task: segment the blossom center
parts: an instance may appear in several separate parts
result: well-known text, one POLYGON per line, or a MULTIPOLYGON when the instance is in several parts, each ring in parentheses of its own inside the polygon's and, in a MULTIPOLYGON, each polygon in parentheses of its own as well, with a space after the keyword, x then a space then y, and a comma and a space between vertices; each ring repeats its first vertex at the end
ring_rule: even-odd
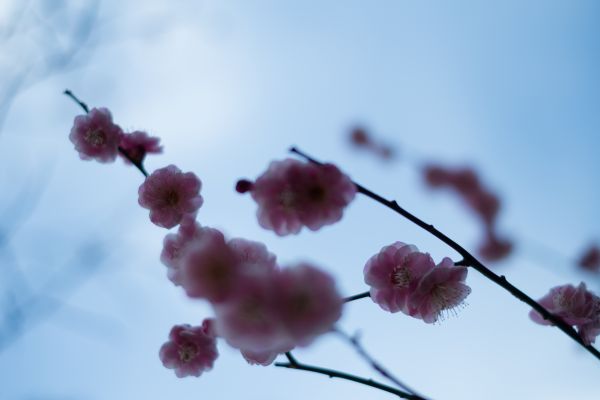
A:
POLYGON ((196 345, 192 343, 186 343, 180 346, 179 345, 178 353, 181 361, 186 363, 190 361, 194 358, 195 358, 198 352, 198 349, 196 345))
POLYGON ((98 147, 104 145, 106 142, 106 136, 105 132, 101 129, 91 129, 86 132, 84 136, 85 140, 93 146, 98 147))
POLYGON ((167 205, 172 206, 176 206, 179 201, 179 197, 178 193, 174 190, 171 190, 166 194, 165 199, 167 205))
POLYGON ((325 198, 325 193, 326 193, 323 187, 319 185, 313 185, 308 191, 308 195, 309 199, 315 202, 320 202, 324 200, 325 198))
POLYGON ((279 201, 282 206, 286 209, 292 209, 294 206, 296 202, 296 196, 292 190, 288 188, 286 188, 280 193, 279 197, 279 201))
POLYGON ((395 268, 392 274, 391 279, 393 285, 399 288, 404 288, 408 287, 412 279, 410 271, 406 266, 402 263, 395 268))

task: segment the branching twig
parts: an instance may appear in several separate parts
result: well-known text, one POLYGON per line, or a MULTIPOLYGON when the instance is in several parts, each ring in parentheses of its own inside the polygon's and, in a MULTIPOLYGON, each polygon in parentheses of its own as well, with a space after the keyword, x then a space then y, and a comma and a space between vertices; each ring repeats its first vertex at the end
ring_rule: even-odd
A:
POLYGON ((392 374, 371 356, 369 355, 361 344, 357 336, 351 336, 347 334, 339 329, 335 329, 336 334, 337 333, 350 344, 363 359, 377 372, 385 378, 392 382, 403 390, 419 397, 424 398, 422 395, 401 381, 392 374))
MULTIPOLYGON (((597 349, 590 345, 586 345, 574 328, 567 324, 560 318, 549 312, 537 302, 509 282, 504 275, 498 275, 485 266, 474 256, 468 251, 432 225, 425 222, 404 209, 394 200, 388 200, 359 184, 354 182, 358 192, 366 196, 392 210, 428 232, 459 253, 462 258, 461 265, 469 266, 473 268, 490 280, 506 290, 515 297, 531 307, 545 319, 551 322, 590 353, 600 360, 600 353, 597 349)), ((316 164, 320 165, 323 164, 296 148, 291 148, 290 151, 316 164)))
MULTIPOLYGON (((130 156, 123 148, 119 146, 118 151, 129 161, 145 176, 143 177, 148 177, 148 174, 144 167, 142 162, 139 162, 130 157, 130 156)), ((66 89, 63 93, 73 100, 75 102, 87 113, 89 113, 89 108, 86 103, 83 102, 68 89, 66 89)))
POLYGON ((417 395, 411 394, 380 383, 373 380, 364 378, 339 371, 310 365, 298 362, 290 352, 285 353, 285 354, 289 362, 283 363, 275 363, 275 366, 284 368, 300 370, 326 375, 332 378, 337 378, 351 381, 375 388, 395 395, 400 398, 412 400, 426 400, 417 395))

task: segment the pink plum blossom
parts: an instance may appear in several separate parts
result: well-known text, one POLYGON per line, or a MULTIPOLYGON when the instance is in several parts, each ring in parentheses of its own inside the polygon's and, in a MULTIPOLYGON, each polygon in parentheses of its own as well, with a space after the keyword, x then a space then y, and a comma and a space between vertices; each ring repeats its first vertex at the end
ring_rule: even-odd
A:
POLYGON ((277 280, 277 301, 280 317, 288 334, 297 345, 304 346, 308 345, 318 336, 331 330, 341 315, 343 300, 336 289, 334 280, 330 275, 309 264, 300 264, 295 266, 282 269, 277 280))
POLYGON ((232 295, 233 291, 239 283, 239 265, 236 261, 235 255, 225 241, 223 234, 215 229, 205 229, 199 239, 189 244, 180 262, 180 269, 179 282, 189 296, 193 298, 203 298, 213 302, 222 302, 232 295))
POLYGON ((445 257, 441 263, 427 273, 420 281, 414 292, 410 296, 407 303, 409 315, 421 319, 427 323, 434 323, 447 312, 451 312, 462 305, 466 297, 470 294, 471 290, 464 282, 468 272, 466 267, 456 266, 450 258, 445 257))
POLYGON ((383 247, 380 252, 371 257, 367 262, 364 268, 364 281, 371 287, 370 292, 372 300, 385 310, 394 313, 400 311, 406 312, 407 299, 416 288, 421 278, 434 268, 435 264, 429 254, 419 252, 415 246, 400 242, 396 242, 388 246, 383 247))
POLYGON ((205 371, 212 369, 213 364, 218 356, 215 337, 208 330, 209 324, 205 322, 202 326, 197 326, 193 327, 187 324, 175 325, 171 330, 169 336, 169 340, 163 344, 159 352, 159 356, 164 366, 170 369, 174 369, 176 376, 180 378, 188 376, 199 376, 205 371))
POLYGON ((166 235, 163 241, 163 249, 160 257, 161 261, 167 268, 168 278, 177 286, 181 286, 181 267, 180 262, 187 248, 196 241, 201 239, 202 235, 208 230, 213 230, 212 228, 202 227, 196 222, 194 214, 187 214, 182 219, 177 233, 170 233, 166 235))
POLYGON ((592 245, 585 250, 579 259, 578 264, 581 268, 587 270, 591 272, 600 272, 600 247, 597 245, 592 245))
POLYGON ((236 263, 242 265, 242 272, 249 274, 256 274, 271 273, 277 268, 276 263, 276 256, 268 251, 267 247, 261 243, 240 238, 236 238, 229 240, 228 244, 234 255, 236 263))
POLYGON ((273 363, 277 356, 286 352, 290 351, 294 348, 290 346, 287 346, 280 349, 276 349, 259 352, 244 350, 240 351, 245 360, 251 365, 256 365, 267 366, 273 363))
POLYGON ((508 256, 513 251, 513 242, 508 239, 499 237, 492 229, 486 229, 485 240, 478 249, 478 252, 481 257, 488 261, 495 261, 500 260, 508 256))
POLYGON ((278 300, 276 291, 277 279, 277 271, 263 276, 255 275, 248 275, 243 277, 236 289, 226 301, 214 304, 216 319, 216 326, 218 334, 226 340, 229 345, 254 355, 278 351, 283 348, 292 348, 293 344, 283 327, 278 310, 278 300))
POLYGON ((180 169, 173 165, 168 166, 157 170, 152 173, 139 188, 139 197, 138 201, 141 206, 150 210, 150 220, 157 225, 169 229, 180 223, 183 217, 187 214, 194 214, 203 203, 203 197, 199 194, 201 187, 201 181, 191 172, 183 173, 180 169))
MULTIPOLYGON (((592 293, 588 291, 584 282, 582 282, 576 287, 569 284, 555 287, 550 290, 550 292, 539 300, 539 304, 549 312, 559 317, 566 323, 570 325, 583 325, 593 323, 599 316, 600 307, 598 305, 598 298, 592 293)), ((550 321, 545 320, 541 314, 534 310, 531 310, 530 317, 534 322, 544 325, 553 325, 550 321)))
POLYGON ((147 154, 157 154, 162 153, 163 148, 159 145, 160 141, 159 137, 149 136, 146 132, 140 131, 133 131, 135 132, 123 134, 119 146, 122 151, 126 153, 129 159, 122 154, 121 153, 123 159, 126 164, 131 164, 130 159, 139 164, 143 162, 147 154))
POLYGON ((356 188, 353 182, 335 166, 331 164, 317 165, 313 163, 302 162, 294 159, 272 162, 267 171, 252 184, 247 181, 241 181, 236 189, 241 192, 249 190, 258 205, 257 215, 259 223, 263 228, 272 230, 280 236, 299 233, 304 225, 312 230, 317 230, 326 225, 333 224, 341 219, 345 208, 355 196, 356 188))
POLYGON ((88 114, 75 117, 74 124, 70 133, 69 138, 79 153, 80 158, 84 160, 89 160, 94 159, 100 162, 105 163, 114 161, 118 152, 118 148, 123 133, 120 127, 113 123, 111 114, 109 110, 105 108, 92 108, 88 114))

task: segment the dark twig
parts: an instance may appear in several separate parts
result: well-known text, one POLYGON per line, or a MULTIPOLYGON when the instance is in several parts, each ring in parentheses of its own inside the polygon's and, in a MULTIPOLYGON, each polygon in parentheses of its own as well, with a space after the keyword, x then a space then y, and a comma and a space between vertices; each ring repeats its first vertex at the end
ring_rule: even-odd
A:
MULTIPOLYGON (((130 156, 124 149, 119 146, 118 149, 119 153, 121 154, 129 161, 146 177, 148 177, 148 174, 143 165, 142 162, 139 162, 130 157, 130 156)), ((86 103, 83 102, 68 89, 62 92, 69 97, 75 102, 87 113, 89 113, 89 108, 86 103)))
POLYGON ((375 388, 395 395, 401 398, 413 400, 425 400, 417 395, 411 394, 394 388, 372 380, 349 374, 339 371, 310 365, 298 362, 291 354, 290 352, 285 353, 285 354, 289 361, 284 363, 279 362, 274 364, 277 367, 300 370, 326 375, 332 378, 337 378, 351 381, 375 388))
POLYGON ((357 335, 351 336, 336 328, 335 331, 337 333, 350 344, 363 359, 377 372, 403 390, 424 399, 424 397, 413 389, 401 381, 392 374, 371 356, 367 352, 361 344, 357 335))
POLYGON ((344 298, 343 300, 345 303, 354 301, 360 299, 370 297, 370 292, 368 291, 361 293, 351 296, 344 298))
MULTIPOLYGON (((551 322, 590 353, 600 360, 600 353, 597 349, 590 345, 586 345, 574 328, 567 324, 559 317, 549 312, 542 306, 508 281, 504 275, 498 275, 485 266, 474 256, 464 248, 437 229, 432 225, 425 222, 399 206, 395 200, 388 200, 364 187, 354 181, 358 192, 366 196, 392 210, 428 232, 459 253, 462 258, 461 265, 469 266, 473 268, 490 280, 506 290, 515 297, 528 305, 541 315, 545 319, 551 322)), ((309 156, 296 148, 291 148, 290 151, 300 156, 313 163, 321 165, 322 163, 309 156)))

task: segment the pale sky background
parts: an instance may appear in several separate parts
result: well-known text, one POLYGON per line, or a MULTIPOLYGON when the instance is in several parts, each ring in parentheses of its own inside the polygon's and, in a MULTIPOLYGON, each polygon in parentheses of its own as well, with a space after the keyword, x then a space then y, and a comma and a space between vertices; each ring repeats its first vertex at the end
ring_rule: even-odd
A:
MULTIPOLYGON (((61 93, 69 87, 91 106, 107 106, 124 129, 144 129, 162 138, 165 152, 146 161, 149 171, 173 163, 200 176, 205 203, 198 214, 199 223, 220 228, 230 236, 264 241, 283 264, 309 259, 334 275, 344 296, 366 290, 361 271, 366 260, 383 246, 398 240, 413 243, 439 260, 456 255, 428 234, 366 198, 357 197, 339 224, 284 239, 258 227, 253 201, 232 191, 238 177, 256 178, 273 159, 285 158, 292 143, 324 160, 333 161, 358 182, 398 202, 472 250, 478 245, 479 225, 452 195, 427 191, 412 160, 422 157, 454 165, 474 165, 504 202, 500 220, 502 231, 519 239, 518 252, 494 268, 536 299, 555 285, 585 281, 598 293, 599 277, 579 274, 567 259, 599 239, 600 125, 600 4, 596 1, 297 1, 37 1, 3 0, 0 4, 0 304, 3 310, 2 331, 15 332, 20 315, 5 315, 16 304, 27 310, 20 329, 0 346, 0 400, 209 399, 392 399, 391 395, 359 385, 299 371, 248 365, 236 351, 219 342, 220 355, 213 370, 198 378, 178 379, 161 365, 157 352, 174 323, 198 324, 212 312, 204 302, 190 300, 166 279, 165 267, 158 261, 165 230, 150 224, 147 211, 136 205, 141 174, 119 161, 108 165, 80 161, 67 137, 78 108, 61 93), (348 127, 361 122, 405 156, 387 164, 351 150, 345 141, 348 127)), ((387 314, 367 299, 349 304, 339 325, 350 333, 360 331, 365 348, 404 381, 432 399, 600 399, 600 363, 558 330, 531 323, 526 306, 471 270, 468 280, 473 292, 461 313, 433 326, 401 314, 387 314)), ((295 352, 302 361, 379 379, 338 337, 324 336, 309 348, 295 352)))

